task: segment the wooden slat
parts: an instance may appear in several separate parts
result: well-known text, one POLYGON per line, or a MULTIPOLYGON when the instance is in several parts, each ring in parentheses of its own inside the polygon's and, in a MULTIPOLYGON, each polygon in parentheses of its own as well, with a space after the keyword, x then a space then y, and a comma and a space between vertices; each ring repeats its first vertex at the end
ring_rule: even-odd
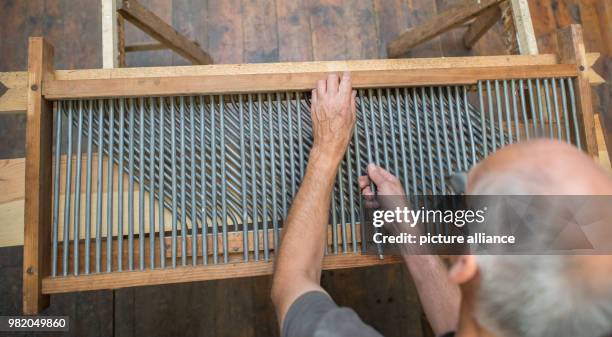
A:
POLYGON ((477 3, 472 0, 463 0, 460 4, 432 18, 422 25, 408 30, 404 32, 388 44, 387 51, 389 57, 393 58, 400 57, 404 54, 411 48, 419 44, 437 36, 468 21, 478 15, 491 6, 499 4, 502 0, 481 0, 477 3))
POLYGON ((116 0, 101 0, 102 42, 102 68, 113 68, 117 67, 118 57, 118 48, 117 50, 118 43, 117 20, 117 11, 116 0))
POLYGON ((55 71, 55 79, 60 80, 128 78, 195 76, 268 74, 288 74, 315 73, 350 71, 402 70, 411 69, 455 68, 474 67, 511 66, 546 65, 557 64, 557 56, 553 54, 545 54, 541 55, 510 55, 488 56, 418 58, 410 59, 383 59, 332 61, 296 62, 235 64, 158 67, 102 69, 60 70, 55 71))
POLYGON ((152 12, 147 9, 135 0, 123 0, 122 5, 118 10, 124 19, 129 21, 133 24, 152 37, 182 56, 190 60, 195 64, 211 64, 213 59, 194 42, 186 38, 152 12))
MULTIPOLYGON (((52 80, 45 83, 43 95, 48 99, 144 96, 155 96, 189 94, 232 93, 242 93, 268 91, 309 90, 315 86, 317 80, 326 76, 328 72, 313 72, 309 73, 285 73, 263 74, 195 76, 169 77, 150 77, 98 80, 52 80)), ((351 71, 353 88, 437 85, 473 84, 480 80, 499 80, 519 78, 572 77, 576 75, 576 66, 562 65, 477 67, 420 69, 351 71)))
POLYGON ((28 98, 26 144, 25 201, 24 224, 23 286, 23 310, 25 314, 36 314, 49 304, 49 298, 41 294, 41 286, 42 278, 48 276, 50 271, 51 213, 51 197, 52 138, 52 124, 51 103, 42 98, 42 85, 44 76, 49 76, 53 66, 53 47, 41 38, 30 38, 28 54, 28 98))
POLYGON ((519 52, 524 55, 538 55, 538 46, 536 41, 530 13, 529 10, 529 6, 527 0, 510 0, 513 16, 515 29, 517 36, 519 52))
POLYGON ((583 39, 582 29, 580 25, 572 25, 561 30, 558 35, 560 43, 560 62, 569 64, 573 64, 578 68, 579 74, 577 78, 575 90, 580 116, 580 128, 583 147, 591 156, 598 156, 596 137, 594 127, 594 115, 591 96, 591 90, 588 75, 589 66, 585 50, 583 39))
MULTIPOLYGON (((246 263, 233 263, 217 265, 182 267, 175 268, 125 272, 61 277, 54 278, 48 277, 43 280, 42 289, 43 293, 47 294, 104 289, 115 289, 138 286, 165 284, 210 280, 270 275, 273 271, 273 262, 258 261, 246 263)), ((399 263, 403 260, 397 256, 387 256, 381 261, 377 256, 349 253, 340 255, 325 256, 323 262, 323 270, 363 267, 375 265, 399 263)))
POLYGON ((463 38, 464 45, 468 48, 472 48, 477 41, 500 19, 502 14, 501 10, 499 6, 492 6, 477 17, 475 21, 471 23, 463 38))

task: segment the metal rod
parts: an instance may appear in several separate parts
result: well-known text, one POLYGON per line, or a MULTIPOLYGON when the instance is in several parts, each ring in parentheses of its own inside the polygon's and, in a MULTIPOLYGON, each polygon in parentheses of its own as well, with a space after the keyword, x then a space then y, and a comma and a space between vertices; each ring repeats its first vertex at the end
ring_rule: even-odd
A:
POLYGON ((75 200, 74 217, 73 226, 74 224, 73 237, 74 262, 73 271, 74 275, 79 275, 79 256, 78 252, 80 237, 80 219, 81 201, 80 197, 81 193, 81 186, 82 156, 82 139, 80 131, 83 129, 83 100, 78 100, 78 124, 77 141, 76 168, 75 191, 75 200))
POLYGON ((61 166, 62 130, 63 125, 62 120, 63 111, 61 103, 54 102, 54 107, 56 119, 55 149, 54 168, 53 199, 52 228, 52 269, 51 276, 55 277, 57 275, 58 251, 59 214, 59 196, 61 173, 61 166))
POLYGON ((135 115, 134 106, 134 98, 129 98, 129 118, 128 137, 129 141, 128 172, 128 266, 129 270, 133 270, 134 264, 133 258, 134 254, 134 113, 135 115))
MULTIPOLYGON (((151 148, 150 146, 149 169, 149 247, 150 269, 155 269, 155 239, 156 235, 155 222, 155 193, 154 195, 155 187, 155 153, 156 149, 160 149, 162 147, 156 145, 155 136, 155 100, 152 96, 149 100, 149 105, 151 110, 149 116, 149 122, 150 124, 149 133, 151 148)), ((158 231, 162 232, 163 228, 160 226, 158 231)), ((143 184, 142 180, 140 184, 143 184)))
POLYGON ((72 191, 71 187, 72 177, 72 141, 73 137, 72 133, 73 123, 73 111, 72 104, 68 103, 68 126, 67 124, 68 131, 67 152, 66 156, 67 160, 66 171, 64 213, 64 228, 63 237, 64 241, 63 250, 63 275, 67 277, 69 268, 68 262, 70 231, 69 227, 70 225, 70 215, 71 197, 72 191))

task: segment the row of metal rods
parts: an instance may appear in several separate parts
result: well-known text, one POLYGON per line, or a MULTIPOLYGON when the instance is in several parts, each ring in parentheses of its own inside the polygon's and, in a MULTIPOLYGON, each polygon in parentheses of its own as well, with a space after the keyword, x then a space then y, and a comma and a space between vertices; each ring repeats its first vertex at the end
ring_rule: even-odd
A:
POLYGON ((577 118, 573 78, 545 78, 541 79, 480 81, 478 85, 479 104, 481 112, 480 121, 482 130, 486 128, 485 123, 489 123, 489 141, 484 143, 483 151, 485 156, 501 147, 523 139, 546 138, 564 140, 569 143, 574 142, 577 147, 581 148, 580 135, 577 118))
MULTIPOLYGON (((104 144, 105 140, 108 144, 108 149, 105 151, 101 145, 99 148, 98 168, 102 168, 102 153, 104 152, 109 157, 108 170, 109 180, 108 189, 113 189, 112 182, 113 168, 112 163, 116 162, 113 158, 113 150, 118 151, 119 155, 117 160, 119 176, 123 176, 124 164, 125 142, 125 137, 121 137, 120 135, 125 135, 125 111, 129 110, 128 125, 128 167, 127 165, 129 190, 133 192, 134 181, 145 182, 145 173, 146 169, 142 166, 146 164, 144 158, 144 141, 145 133, 143 129, 145 125, 144 120, 144 105, 141 98, 139 107, 140 112, 139 116, 140 124, 135 126, 134 120, 135 116, 134 105, 127 105, 127 109, 124 101, 119 105, 117 117, 119 129, 119 136, 115 137, 114 126, 116 125, 114 121, 115 114, 113 104, 107 104, 109 123, 103 124, 101 112, 98 117, 98 144, 104 144), (135 151, 134 136, 134 131, 135 127, 140 127, 138 147, 139 151, 135 151), (134 159, 137 154, 139 158, 139 168, 138 179, 135 178, 135 172, 134 159), (108 130, 102 130, 103 125, 109 126, 108 130), (117 148, 113 145, 113 140, 118 143, 117 148), (106 134, 106 139, 101 138, 106 134)), ((185 209, 184 205, 186 201, 185 194, 185 188, 181 189, 181 199, 177 198, 176 183, 177 172, 176 165, 176 156, 177 148, 176 141, 177 137, 176 130, 161 127, 158 135, 163 139, 164 137, 164 132, 170 131, 172 173, 170 174, 172 178, 172 199, 173 213, 177 209, 177 199, 181 200, 181 209, 185 209)), ((224 105, 221 97, 218 104, 210 104, 211 113, 212 133, 211 139, 217 139, 214 132, 218 129, 215 125, 215 109, 218 105, 220 110, 219 116, 221 125, 220 129, 222 134, 219 136, 221 152, 221 162, 225 162, 225 146, 224 141, 226 138, 223 133, 226 128, 223 124, 225 114, 223 113, 224 105)), ((133 241, 134 237, 133 228, 134 206, 133 194, 129 192, 128 197, 128 269, 133 269, 133 241)), ((177 247, 176 243, 178 230, 177 228, 178 218, 177 214, 173 214, 172 221, 172 256, 173 266, 176 266, 176 257, 177 247)), ((139 187, 141 192, 139 198, 139 224, 141 236, 145 233, 144 228, 144 219, 143 215, 144 209, 144 192, 145 184, 140 182, 139 187)), ((344 196, 340 201, 341 219, 343 239, 343 250, 348 252, 346 230, 343 225, 346 224, 345 212, 344 196)), ((118 254, 117 269, 122 271, 122 256, 123 225, 119 224, 118 243, 118 254)), ((100 272, 100 239, 99 235, 100 229, 100 215, 96 224, 96 256, 98 256, 96 263, 96 271, 100 272)), ((112 194, 109 193, 108 198, 107 205, 107 230, 112 236, 112 216, 113 212, 112 207, 112 194)), ((186 234, 186 212, 183 211, 181 217, 183 227, 181 232, 182 238, 183 264, 186 264, 186 250, 184 237, 186 234)), ((66 197, 65 206, 66 208, 64 226, 64 232, 68 234, 68 226, 70 222, 68 218, 70 203, 70 197, 66 197)), ((222 224, 224 251, 224 262, 227 262, 227 249, 225 248, 227 244, 227 226, 225 222, 222 224)), ((154 232, 155 225, 154 222, 154 199, 150 197, 150 220, 151 222, 149 230, 154 232)), ((161 246, 160 251, 160 260, 161 267, 164 267, 165 255, 163 255, 164 248, 163 247, 165 241, 163 240, 164 232, 162 229, 160 233, 161 246)), ((140 269, 144 268, 144 240, 139 240, 140 258, 140 269)), ((72 156, 72 127, 68 128, 68 136, 67 155, 72 156)), ((93 119, 93 110, 89 114, 88 130, 87 135, 88 139, 92 137, 94 133, 91 129, 93 126, 92 117, 93 119)), ((77 125, 78 130, 82 131, 83 101, 79 101, 79 122, 77 125)), ((353 188, 349 188, 349 209, 354 210, 354 206, 353 201, 355 192, 353 188)), ((299 145, 300 153, 300 175, 303 174, 304 167, 303 146, 299 145)), ((180 122, 182 127, 179 129, 181 134, 181 148, 185 149, 184 130, 184 122, 180 122)), ((159 181, 159 194, 163 200, 167 200, 163 188, 165 182, 159 181)), ((182 155, 180 161, 181 165, 181 177, 185 178, 185 156, 182 155)), ((73 111, 72 112, 73 105, 68 105, 68 125, 72 125, 73 111)), ((118 203, 119 222, 123 223, 123 202, 118 203)), ((89 274, 88 250, 89 252, 89 240, 85 240, 86 246, 86 254, 87 258, 85 272, 89 274)), ((68 273, 67 266, 68 266, 67 257, 68 249, 64 249, 64 275, 68 273)), ((215 176, 217 172, 214 166, 217 162, 216 158, 211 159, 213 180, 216 181, 215 176)), ((173 103, 170 107, 170 113, 172 121, 176 120, 176 110, 173 103)), ((286 197, 287 193, 281 193, 284 197, 282 202, 283 208, 283 216, 285 216, 287 204, 286 197)), ((351 228, 354 231, 356 221, 354 212, 351 212, 350 218, 351 228)), ((216 245, 217 240, 213 240, 213 251, 216 251, 213 255, 213 262, 217 262, 216 260, 218 249, 216 245)), ((149 165, 149 177, 155 177, 153 159, 149 165)), ((119 199, 123 200, 122 194, 123 192, 123 179, 119 179, 119 199)), ((107 240, 107 252, 108 256, 112 256, 112 240, 107 240)), ((159 104, 159 115, 162 117, 157 122, 164 120, 164 104, 159 104)), ((192 250, 198 242, 194 238, 197 231, 192 226, 192 250)), ((149 185, 148 187, 150 191, 155 191, 155 179, 148 179, 149 185)), ((61 114, 58 114, 58 135, 61 139, 61 114)), ((342 182, 344 175, 344 166, 339 167, 339 181, 342 182)), ((78 254, 75 254, 74 274, 78 273, 78 254)), ((356 163, 361 163, 359 157, 361 149, 356 141, 359 151, 354 150, 351 152, 358 156, 356 163)), ((156 119, 152 117, 155 115, 150 112, 150 128, 153 129, 156 119)), ((221 206, 221 217, 226 219, 227 213, 225 205, 221 206)), ((296 181, 293 176, 296 173, 292 172, 292 181, 291 192, 295 193, 296 187, 294 182, 296 181)), ((77 161, 77 180, 80 185, 80 161, 77 161)), ((78 233, 78 225, 79 217, 75 215, 75 238, 78 233)), ((276 246, 278 239, 278 227, 276 223, 274 230, 275 234, 274 239, 276 246)), ((217 153, 215 149, 216 141, 211 143, 213 150, 210 152, 214 158, 217 153)), ((283 163, 285 157, 281 156, 281 173, 282 177, 287 176, 282 173, 285 166, 283 163)), ((216 184, 213 184, 213 203, 216 204, 216 188, 216 184)), ((164 158, 164 153, 165 146, 160 146, 159 149, 160 154, 159 158, 164 158)), ((107 258, 107 271, 112 271, 112 261, 107 258)), ((150 244, 151 253, 154 249, 154 235, 150 235, 151 246, 150 244)), ((160 207, 160 214, 161 228, 163 228, 163 207, 160 207)), ((205 119, 201 117, 200 121, 202 124, 200 128, 201 134, 206 129, 203 124, 205 119)), ((69 162, 67 166, 66 176, 71 176, 71 165, 69 162)), ((181 109, 179 120, 185 120, 184 115, 184 108, 181 109)), ((214 238, 218 235, 217 230, 217 226, 212 227, 214 238)), ((150 265, 154 268, 154 253, 151 254, 150 258, 151 260, 150 265)), ((204 264, 206 263, 207 256, 205 247, 203 247, 204 264)), ((166 168, 161 166, 165 161, 160 159, 159 162, 160 171, 166 168)), ((213 219, 216 219, 216 207, 212 207, 213 219)), ((283 125, 279 117, 279 125, 278 130, 284 130, 283 125)), ((66 179, 67 190, 70 190, 70 183, 71 179, 66 179)), ((337 252, 337 238, 334 238, 334 251, 337 252)), ((101 210, 101 203, 102 199, 98 197, 98 210, 101 210)), ((281 109, 281 105, 277 99, 277 114, 281 109)), ((353 236, 353 250, 356 250, 357 244, 353 236)), ((260 107, 260 119, 261 117, 261 97, 259 97, 258 104, 260 107)), ((275 141, 270 141, 272 153, 274 153, 273 148, 275 141)), ((68 242, 69 235, 64 235, 64 243, 68 242)), ((77 145, 77 157, 81 153, 79 145, 77 145)), ((89 163, 87 176, 91 176, 90 169, 91 165, 89 163)), ((303 105, 301 103, 297 105, 298 113, 303 105)), ((195 192, 195 188, 191 188, 192 200, 195 192)), ((286 180, 281 178, 283 187, 286 186, 286 180)), ((59 158, 59 146, 56 150, 56 157, 59 158)), ((351 159, 349 155, 351 151, 347 152, 347 162, 351 159)), ((78 245, 76 242, 73 250, 78 251, 78 245)), ((191 146, 195 145, 193 134, 192 136, 191 146)), ((148 145, 155 144, 155 140, 150 140, 148 145)), ((101 179, 98 179, 98 186, 102 187, 101 179)), ((269 249, 264 248, 264 254, 267 255, 269 249)), ((353 174, 346 174, 351 181, 353 174)), ((302 123, 302 118, 298 118, 298 125, 302 123)), ((385 146, 385 158, 389 155, 385 146)), ((265 175, 264 165, 260 165, 260 169, 262 169, 265 175)), ((240 111, 239 116, 244 116, 244 111, 240 111)), ((155 132, 151 132, 148 136, 155 136, 155 132)), ((284 146, 284 142, 280 141, 276 143, 284 146)), ((196 256, 192 254, 194 264, 196 260, 196 256)), ((205 140, 205 137, 201 135, 199 140, 205 140)), ((91 156, 88 151, 88 160, 91 161, 91 156)), ((256 177, 251 170, 251 178, 256 177)), ((343 189, 344 182, 338 187, 343 189)), ((245 219, 250 220, 247 216, 243 216, 243 220, 245 219)), ((272 166, 277 160, 271 160, 272 166)), ((272 193, 273 199, 276 197, 276 193, 272 193)), ((242 230, 247 231, 247 227, 245 225, 242 230)), ((264 241, 267 241, 267 235, 264 235, 264 241)), ((359 138, 356 132, 355 139, 359 140, 359 138)), ((241 142, 240 149, 245 149, 241 142)), ((277 179, 272 179, 273 186, 277 179)), ((203 168, 205 166, 204 161, 201 160, 203 168)), ((194 186, 193 182, 194 176, 192 174, 192 186, 194 186)), ((88 210, 86 218, 89 219, 89 212, 88 210)), ((193 104, 191 104, 191 112, 193 112, 193 104)), ((284 107, 292 107, 290 103, 284 107)), ((272 123, 272 118, 269 118, 268 122, 272 123)), ((91 144, 87 147, 91 152, 91 144)), ((90 200, 87 200, 86 204, 90 205, 90 200)), ((90 237, 90 233, 86 233, 86 237, 90 237)), ((249 111, 250 118, 254 115, 249 111)), ((89 101, 89 107, 94 106, 89 101)), ((302 142, 301 136, 297 142, 302 142)), ((265 148, 265 146, 260 146, 260 150, 265 148)), ((223 182, 223 177, 225 172, 221 172, 223 182)), ((87 179, 89 185, 92 179, 87 179)), ((265 227, 268 221, 263 221, 265 227)), ((269 128, 270 133, 275 129, 269 128)), ((302 129, 300 128, 297 133, 301 133, 302 129)), ((191 154, 197 152, 192 149, 191 154)), ((260 160, 263 160, 264 156, 260 156, 260 160)), ((192 164, 196 162, 192 157, 192 164)), ((268 104, 271 98, 268 95, 268 104)), ((78 193, 75 199, 79 200, 78 193)), ((80 144, 80 137, 78 137, 78 143, 80 144)), ((251 153, 251 158, 254 158, 253 153, 251 153)), ((344 195, 343 190, 339 195, 344 195)), ((206 241, 205 239, 202 244, 204 246, 206 241)), ((185 104, 181 101, 181 107, 185 104)), ((99 108, 103 108, 102 102, 99 108)), ((250 103, 249 109, 253 109, 250 103)), ((264 128, 260 127, 260 133, 264 128)), ((294 155, 290 161, 294 161, 294 155)), ((275 186, 271 190, 276 191, 275 186)), ((225 188, 222 183, 221 189, 225 188)), ((264 140, 261 136, 260 142, 264 140)), ((253 198, 255 193, 251 192, 253 198)), ((60 173, 57 170, 56 176, 60 173)), ((255 184, 252 184, 252 191, 255 184)), ((214 96, 210 98, 214 101, 214 96)), ((244 126, 239 129, 244 130, 244 126)), ((292 134, 289 139, 293 139, 292 134)), ((200 178, 205 178, 202 174, 200 178)), ((276 206, 276 201, 272 203, 276 206)), ((98 211, 98 216, 102 213, 98 211)), ((273 106, 269 103, 268 107, 273 106)), ((55 182, 59 183, 58 178, 55 182)), ((239 106, 242 107, 242 101, 239 106)), ((282 137, 282 131, 279 136, 282 137)), ((268 179, 262 179, 263 182, 268 179)), ((245 259, 248 258, 245 253, 245 259)), ((56 251, 55 245, 53 250, 56 251)), ((294 142, 290 140, 290 144, 294 142)), ((251 146, 251 150, 255 149, 251 146)), ((273 168, 272 172, 276 172, 273 168)), ((264 214, 266 209, 264 206, 264 214)), ((290 145, 292 150, 293 145, 290 145)), ((100 187, 99 191, 103 190, 100 187)), ((222 190, 222 195, 225 194, 222 190)), ((254 225, 257 222, 253 221, 254 225)), ((165 175, 158 175, 165 177, 165 175)), ((289 166, 294 167, 295 165, 289 166)))
MULTIPOLYGON (((191 264, 196 265, 201 255, 203 264, 209 264, 209 229, 212 236, 212 263, 229 263, 228 233, 242 231, 243 260, 260 259, 261 249, 266 261, 279 244, 279 231, 305 170, 311 139, 308 97, 303 93, 224 95, 189 97, 65 101, 56 103, 56 132, 55 167, 60 168, 62 152, 70 159, 76 154, 76 166, 73 173, 72 160, 66 160, 66 171, 55 170, 54 178, 52 275, 58 274, 59 188, 63 176, 65 187, 63 211, 63 276, 69 273, 69 248, 71 224, 73 243, 73 274, 79 274, 81 204, 82 156, 86 152, 85 179, 84 273, 102 272, 103 214, 106 210, 106 271, 134 270, 135 226, 138 225, 138 268, 145 269, 145 238, 149 236, 149 268, 166 267, 166 233, 170 233, 171 266, 177 267, 179 243, 182 265, 187 265, 189 228, 191 236, 191 264), (96 209, 95 232, 93 236, 91 203, 93 155, 97 149, 96 209), (119 178, 117 212, 113 210, 113 176, 116 172, 119 178), (106 206, 103 202, 103 157, 107 157, 106 206), (91 237, 95 237, 95 267, 90 266, 91 237), (123 240, 127 233, 127 267, 123 266, 123 240), (128 180, 127 213, 124 207, 124 174, 128 180), (145 223, 145 192, 149 193, 149 220, 145 223), (138 220, 136 224, 134 191, 138 184, 138 220), (116 237, 117 261, 113 263, 113 237, 116 237), (166 211, 171 212, 171 227, 166 229, 166 211), (273 233, 271 244, 268 235, 270 229, 273 233), (156 232, 159 240, 156 253, 156 232)), ((370 89, 358 90, 358 118, 352 142, 338 171, 330 217, 332 225, 332 252, 338 254, 341 241, 342 252, 357 251, 356 229, 360 194, 354 178, 365 173, 365 165, 370 162, 383 166, 403 180, 407 195, 447 194, 445 177, 454 172, 468 169, 492 150, 521 139, 519 120, 522 115, 525 137, 530 138, 528 119, 533 121, 533 135, 544 127, 544 113, 548 116, 550 137, 570 139, 569 113, 579 142, 572 79, 543 79, 543 91, 539 80, 488 81, 478 83, 477 90, 480 111, 473 109, 470 88, 463 86, 370 89), (559 106, 565 124, 562 132, 559 106), (553 132, 553 110, 557 129, 553 132)))

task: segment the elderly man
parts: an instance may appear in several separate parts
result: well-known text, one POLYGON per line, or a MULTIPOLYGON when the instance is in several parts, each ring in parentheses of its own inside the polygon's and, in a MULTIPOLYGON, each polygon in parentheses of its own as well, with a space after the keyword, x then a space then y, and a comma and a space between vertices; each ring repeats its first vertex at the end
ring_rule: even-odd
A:
MULTIPOLYGON (((435 334, 439 336, 606 336, 612 332, 612 256, 457 256, 448 270, 436 255, 405 255, 404 259, 415 283, 421 303, 435 334)), ((355 120, 355 96, 348 73, 340 79, 336 74, 318 82, 312 93, 312 116, 314 141, 304 179, 290 211, 276 264, 272 290, 272 299, 276 308, 282 336, 379 336, 378 332, 361 321, 353 310, 337 306, 319 283, 327 231, 330 197, 337 168, 348 145, 355 120)), ((571 146, 551 141, 538 141, 508 147, 498 151, 472 169, 469 174, 466 192, 470 194, 612 195, 612 180, 586 156, 571 146)), ((370 182, 376 185, 378 195, 402 195, 404 190, 398 179, 380 167, 370 164, 367 168, 368 176, 360 177, 359 183, 364 195, 371 195, 370 182)))

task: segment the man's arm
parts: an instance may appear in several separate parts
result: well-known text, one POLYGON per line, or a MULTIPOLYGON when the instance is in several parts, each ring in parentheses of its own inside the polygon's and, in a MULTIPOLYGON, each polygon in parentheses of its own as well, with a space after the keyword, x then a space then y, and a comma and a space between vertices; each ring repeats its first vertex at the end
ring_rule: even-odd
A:
POLYGON ((337 75, 329 75, 327 79, 318 81, 317 89, 313 90, 311 108, 313 135, 313 144, 304 178, 292 204, 283 232, 282 242, 276 259, 275 270, 271 295, 281 327, 286 313, 293 302, 301 295, 312 290, 324 291, 320 286, 322 263, 326 241, 331 194, 338 166, 347 148, 355 121, 355 94, 352 90, 350 75, 345 73, 340 82, 337 75))
MULTIPOLYGON (((419 298, 429 322, 436 336, 455 330, 458 328, 461 295, 459 286, 449 280, 448 272, 440 258, 436 255, 420 255, 408 254, 404 252, 403 257, 415 284, 419 298)), ((369 188, 370 180, 375 184, 379 195, 398 196, 404 196, 404 190, 398 178, 382 168, 370 163, 367 168, 368 176, 359 177, 359 186, 365 196, 371 196, 374 192, 369 188)))

